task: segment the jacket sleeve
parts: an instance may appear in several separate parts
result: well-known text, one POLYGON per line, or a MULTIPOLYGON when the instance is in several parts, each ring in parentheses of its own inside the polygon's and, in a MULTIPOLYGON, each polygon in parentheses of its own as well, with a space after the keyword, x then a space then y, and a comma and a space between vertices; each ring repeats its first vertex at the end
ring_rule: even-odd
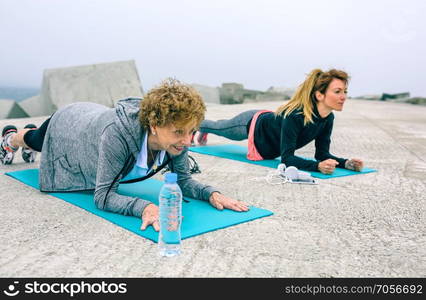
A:
POLYGON ((209 201, 210 195, 214 192, 219 190, 209 185, 205 185, 191 178, 189 163, 188 151, 186 147, 181 154, 172 158, 171 162, 169 164, 170 169, 178 175, 178 184, 182 190, 183 196, 206 201, 209 201))
POLYGON ((96 184, 94 198, 96 206, 100 209, 120 214, 141 217, 143 211, 146 206, 152 202, 135 197, 124 196, 117 193, 118 185, 122 175, 119 176, 112 186, 111 185, 118 174, 122 173, 126 162, 130 155, 126 142, 119 132, 115 129, 114 125, 109 125, 104 131, 100 140, 96 184))
POLYGON ((283 119, 281 129, 281 162, 287 166, 294 166, 299 169, 310 171, 318 171, 318 161, 304 159, 295 155, 296 148, 297 144, 297 140, 302 131, 303 127, 303 118, 301 118, 297 115, 291 114, 283 119))
POLYGON ((329 149, 331 141, 331 137, 333 126, 334 118, 330 118, 332 119, 328 120, 323 130, 317 137, 315 140, 315 149, 316 147, 315 157, 318 161, 322 161, 330 158, 335 160, 339 162, 338 166, 337 167, 341 168, 345 168, 345 163, 347 159, 342 158, 334 156, 330 154, 329 149))

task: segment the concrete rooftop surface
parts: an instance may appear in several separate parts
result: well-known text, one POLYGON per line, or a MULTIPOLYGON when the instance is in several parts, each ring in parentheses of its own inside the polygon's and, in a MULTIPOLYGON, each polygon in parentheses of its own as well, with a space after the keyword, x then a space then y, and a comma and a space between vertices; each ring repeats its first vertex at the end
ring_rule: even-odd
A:
MULTIPOLYGON (((426 220, 425 216, 426 184, 426 107, 408 104, 348 99, 343 112, 336 112, 330 152, 340 157, 364 159, 366 167, 375 168, 379 172, 317 181, 319 185, 299 185, 295 184, 273 185, 254 179, 265 175, 273 169, 215 157, 192 153, 203 173, 194 175, 195 179, 220 188, 223 193, 253 205, 273 211, 274 215, 182 240, 182 255, 176 258, 159 258, 156 244, 62 200, 40 192, 5 175, 5 172, 38 167, 40 155, 32 165, 24 163, 19 151, 13 164, 8 166, 0 165, 0 210, 1 216, 0 277, 426 277, 426 220)), ((281 102, 264 102, 235 105, 208 105, 207 119, 229 118, 245 110, 258 108, 275 110, 281 102)), ((26 119, 0 120, 0 126, 14 123, 19 129, 31 122, 40 125, 45 117, 26 119)), ((209 134, 209 144, 232 143, 246 145, 246 141, 236 143, 209 134)), ((312 143, 295 153, 302 156, 314 156, 312 143)))

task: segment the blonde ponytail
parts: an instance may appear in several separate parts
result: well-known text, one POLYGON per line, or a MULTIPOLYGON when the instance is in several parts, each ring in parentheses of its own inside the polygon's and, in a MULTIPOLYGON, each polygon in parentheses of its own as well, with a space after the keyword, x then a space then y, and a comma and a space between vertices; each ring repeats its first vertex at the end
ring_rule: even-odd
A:
POLYGON ((288 116, 292 112, 295 110, 300 109, 303 111, 304 119, 304 125, 307 125, 309 122, 313 124, 313 111, 314 109, 312 99, 311 101, 312 94, 318 78, 323 72, 321 69, 313 69, 310 73, 306 79, 297 89, 295 93, 291 99, 286 103, 282 105, 276 110, 275 115, 283 115, 284 113, 284 118, 288 116))

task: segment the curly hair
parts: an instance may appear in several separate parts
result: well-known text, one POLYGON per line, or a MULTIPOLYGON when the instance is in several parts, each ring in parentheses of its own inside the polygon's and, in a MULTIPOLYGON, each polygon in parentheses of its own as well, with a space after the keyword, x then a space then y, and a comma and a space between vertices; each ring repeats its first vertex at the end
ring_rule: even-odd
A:
POLYGON ((151 126, 167 126, 173 124, 180 126, 184 126, 192 121, 198 128, 205 115, 206 107, 200 94, 192 87, 183 83, 176 79, 168 78, 159 85, 150 90, 144 97, 140 105, 139 120, 146 130, 151 126))

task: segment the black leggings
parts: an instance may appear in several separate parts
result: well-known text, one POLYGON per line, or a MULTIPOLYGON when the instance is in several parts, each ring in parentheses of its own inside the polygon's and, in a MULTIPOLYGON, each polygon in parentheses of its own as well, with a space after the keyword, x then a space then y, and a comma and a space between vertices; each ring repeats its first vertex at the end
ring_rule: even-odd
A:
POLYGON ((48 125, 50 121, 51 117, 49 117, 40 127, 34 130, 30 130, 26 132, 23 138, 26 145, 32 149, 36 151, 41 152, 42 150, 43 143, 47 129, 48 125))

